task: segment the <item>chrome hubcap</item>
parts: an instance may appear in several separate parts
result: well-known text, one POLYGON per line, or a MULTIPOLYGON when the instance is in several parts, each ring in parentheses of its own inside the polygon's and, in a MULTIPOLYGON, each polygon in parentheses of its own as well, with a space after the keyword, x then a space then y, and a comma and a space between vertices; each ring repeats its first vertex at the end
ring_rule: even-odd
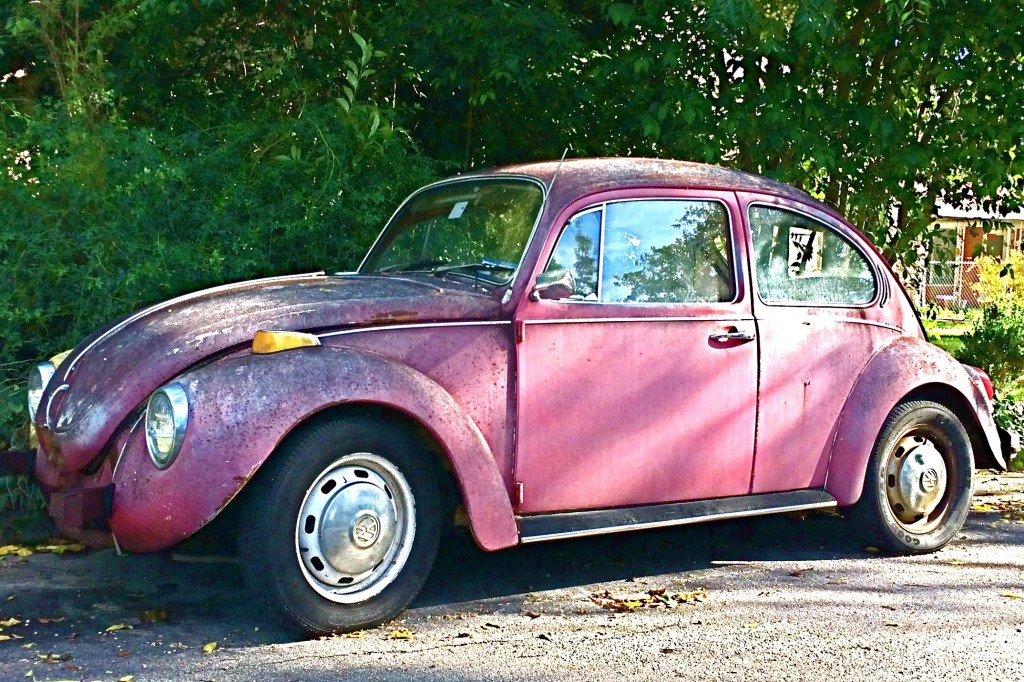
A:
POLYGON ((394 579, 407 560, 415 535, 415 507, 410 487, 402 473, 387 460, 371 453, 356 453, 337 460, 320 474, 306 493, 296 522, 296 553, 306 581, 322 596, 339 603, 357 603, 376 595, 394 579))
POLYGON ((932 441, 921 435, 911 435, 902 439, 893 450, 887 463, 886 474, 886 487, 889 504, 895 516, 904 524, 915 524, 923 521, 938 508, 946 492, 947 484, 947 467, 944 458, 932 441))

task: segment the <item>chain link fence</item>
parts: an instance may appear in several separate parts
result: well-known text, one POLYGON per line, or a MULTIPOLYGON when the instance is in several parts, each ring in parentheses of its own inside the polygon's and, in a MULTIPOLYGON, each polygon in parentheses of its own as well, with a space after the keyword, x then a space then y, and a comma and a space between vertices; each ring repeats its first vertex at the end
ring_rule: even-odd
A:
POLYGON ((917 293, 917 303, 919 310, 932 305, 950 313, 958 314, 968 309, 979 307, 978 295, 975 286, 979 280, 977 263, 973 261, 934 262, 929 263, 923 274, 917 293))

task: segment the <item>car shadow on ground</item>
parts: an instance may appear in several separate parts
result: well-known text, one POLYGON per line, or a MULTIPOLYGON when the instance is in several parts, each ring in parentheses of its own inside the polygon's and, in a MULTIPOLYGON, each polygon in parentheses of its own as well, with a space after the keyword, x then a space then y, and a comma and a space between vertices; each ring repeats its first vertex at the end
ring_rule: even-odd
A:
MULTIPOLYGON (((694 587, 700 587, 697 572, 717 565, 713 562, 764 561, 800 562, 869 555, 847 521, 834 516, 811 514, 805 517, 773 517, 714 523, 528 545, 492 553, 480 551, 467 536, 459 533, 445 539, 435 567, 423 591, 402 618, 412 622, 439 613, 519 611, 532 593, 633 579, 656 580, 670 574, 675 582, 688 582, 688 574, 693 574, 694 587)), ((104 645, 145 641, 148 646, 193 648, 213 639, 238 647, 294 641, 300 637, 273 624, 244 585, 237 563, 212 563, 200 556, 185 564, 163 555, 116 556, 111 550, 79 556, 32 556, 20 569, 0 564, 0 582, 15 597, 3 605, 0 615, 51 622, 42 627, 46 636, 93 640, 104 645), (107 629, 129 624, 132 631, 107 629)), ((0 588, 0 603, 7 597, 0 588)))
POLYGON ((415 606, 428 606, 509 597, 548 590, 671 574, 677 579, 685 578, 685 574, 714 566, 716 562, 821 560, 864 554, 864 546, 845 520, 835 515, 811 514, 806 516, 779 516, 692 525, 526 545, 493 553, 480 551, 468 537, 452 538, 440 554, 430 578, 415 606))

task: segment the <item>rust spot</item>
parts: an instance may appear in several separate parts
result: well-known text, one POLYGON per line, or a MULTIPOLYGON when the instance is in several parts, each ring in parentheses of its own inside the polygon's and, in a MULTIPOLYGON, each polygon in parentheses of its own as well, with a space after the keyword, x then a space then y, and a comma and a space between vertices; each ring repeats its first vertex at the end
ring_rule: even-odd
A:
POLYGON ((370 320, 371 323, 406 322, 416 321, 420 319, 420 315, 415 311, 396 310, 373 316, 370 320))

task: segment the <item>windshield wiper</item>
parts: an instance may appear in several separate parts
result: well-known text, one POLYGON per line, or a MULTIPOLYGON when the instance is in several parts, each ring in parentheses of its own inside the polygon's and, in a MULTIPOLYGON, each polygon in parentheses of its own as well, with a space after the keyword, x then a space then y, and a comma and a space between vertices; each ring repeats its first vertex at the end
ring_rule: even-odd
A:
POLYGON ((476 269, 497 270, 502 269, 515 271, 517 264, 505 261, 494 260, 485 258, 477 262, 469 263, 452 264, 432 269, 431 272, 439 274, 460 269, 476 269))
POLYGON ((435 266, 443 266, 447 261, 440 259, 428 259, 419 261, 393 265, 381 268, 376 272, 381 273, 410 272, 423 271, 432 272, 436 271, 435 266))

